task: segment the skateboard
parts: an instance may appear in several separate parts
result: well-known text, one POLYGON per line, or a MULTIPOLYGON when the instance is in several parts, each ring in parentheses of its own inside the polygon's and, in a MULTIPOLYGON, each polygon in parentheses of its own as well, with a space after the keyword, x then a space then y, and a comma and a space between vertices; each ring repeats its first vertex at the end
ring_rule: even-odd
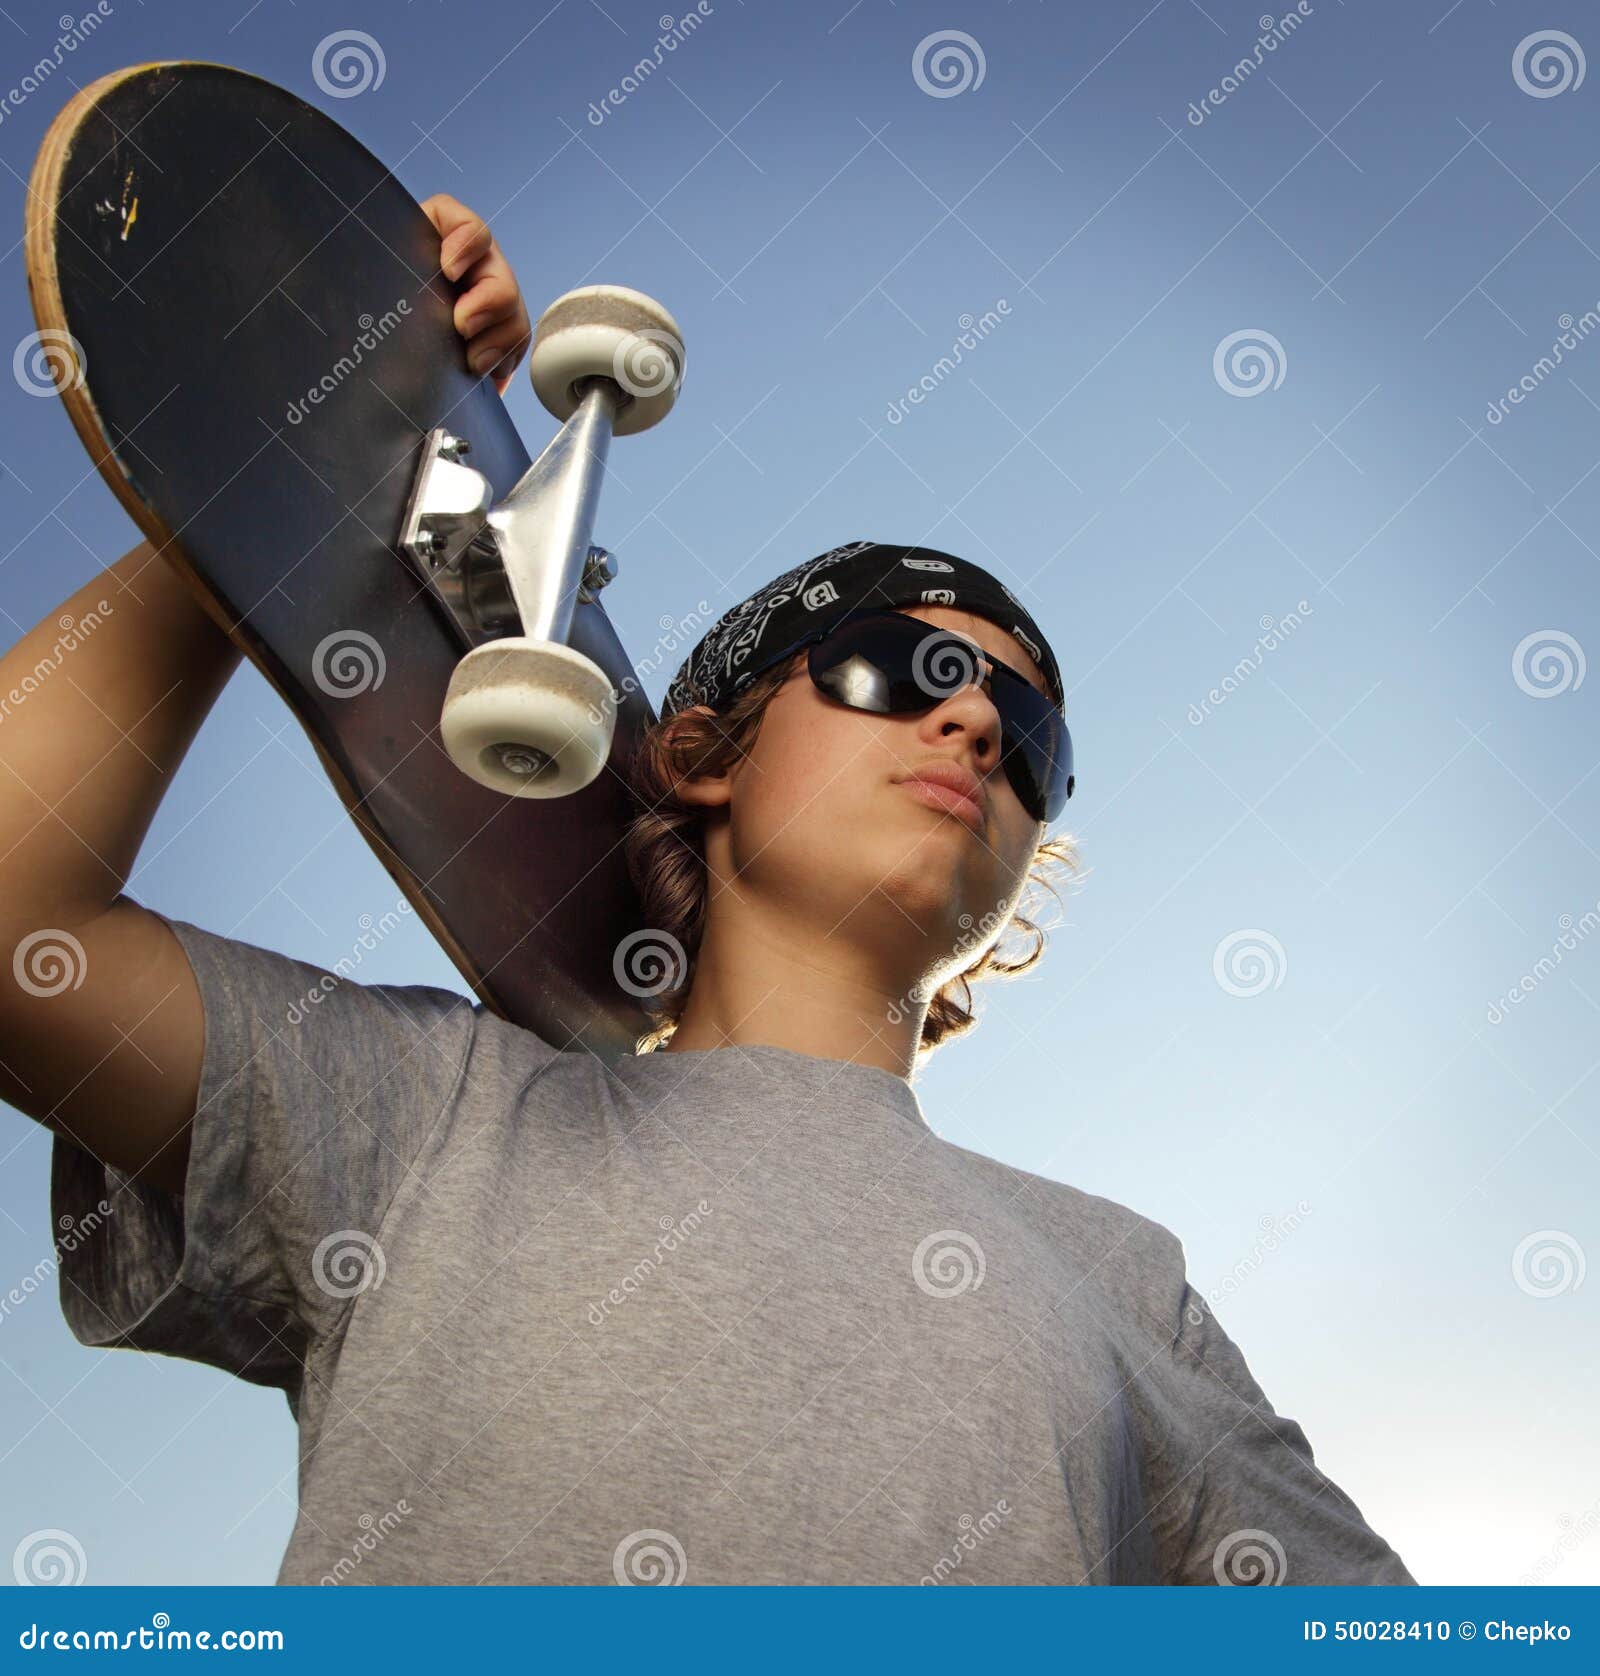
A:
POLYGON ((610 438, 648 429, 669 412, 683 375, 682 335, 666 309, 630 288, 596 285, 565 293, 539 317, 529 358, 535 392, 561 428, 532 461, 492 383, 467 371, 433 225, 401 184, 345 129, 283 88, 220 64, 167 62, 135 66, 95 81, 70 101, 47 132, 30 179, 25 250, 39 342, 76 431, 119 501, 296 715, 344 805, 388 872, 487 1008, 565 1048, 626 1054, 651 1021, 613 954, 639 927, 639 906, 623 862, 627 759, 653 714, 599 597, 617 562, 591 539, 610 438))

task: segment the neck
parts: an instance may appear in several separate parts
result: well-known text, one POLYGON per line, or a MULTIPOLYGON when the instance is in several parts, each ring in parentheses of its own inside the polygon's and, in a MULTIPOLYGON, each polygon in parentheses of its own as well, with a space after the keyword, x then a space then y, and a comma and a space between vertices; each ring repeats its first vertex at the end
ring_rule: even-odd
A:
POLYGON ((726 1046, 770 1045, 816 1056, 876 1067, 910 1080, 927 1004, 908 997, 914 976, 900 981, 885 973, 869 952, 817 925, 777 919, 758 905, 723 890, 708 917, 697 958, 693 984, 675 1032, 661 1051, 701 1050, 726 1046))

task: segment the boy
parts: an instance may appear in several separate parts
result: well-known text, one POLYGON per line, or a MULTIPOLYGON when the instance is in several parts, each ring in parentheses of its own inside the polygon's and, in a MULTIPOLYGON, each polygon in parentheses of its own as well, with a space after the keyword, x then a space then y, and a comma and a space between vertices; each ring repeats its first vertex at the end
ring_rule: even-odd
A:
MULTIPOLYGON (((1177 1239, 1125 1208, 935 1138, 909 1079, 920 1055, 971 1023, 966 981, 1007 964, 995 951, 1032 869, 1071 853, 1043 835, 1072 788, 1060 673, 1042 631, 998 581, 952 555, 857 541, 798 567, 725 614, 688 658, 638 759, 629 854, 652 928, 675 967, 649 1050, 607 1068, 439 988, 360 984, 150 911, 120 893, 161 795, 239 654, 143 545, 63 606, 73 612, 118 587, 115 612, 2 729, 0 1094, 53 1129, 52 1212, 63 1239, 62 1309, 82 1342, 183 1355, 284 1390, 300 1427, 299 1513, 279 1582, 1411 1583, 1405 1565, 1315 1465, 1300 1427, 1276 1415, 1186 1276, 1177 1239), (35 981, 31 959, 64 948, 80 983, 35 981)), ((474 366, 507 378, 526 341, 526 315, 488 230, 459 205, 430 200, 474 366)), ((0 664, 0 688, 33 663, 55 613, 0 664)))

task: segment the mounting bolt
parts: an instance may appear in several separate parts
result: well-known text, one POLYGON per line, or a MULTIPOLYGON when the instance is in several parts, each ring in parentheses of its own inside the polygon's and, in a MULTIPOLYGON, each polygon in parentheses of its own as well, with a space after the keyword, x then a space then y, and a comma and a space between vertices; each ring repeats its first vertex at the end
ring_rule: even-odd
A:
POLYGON ((615 558, 609 551, 597 546, 591 546, 584 568, 580 593, 591 600, 619 573, 615 558))
POLYGON ((469 455, 471 451, 470 443, 464 438, 456 437, 446 433, 441 439, 439 446, 440 455, 446 459, 458 461, 469 455))

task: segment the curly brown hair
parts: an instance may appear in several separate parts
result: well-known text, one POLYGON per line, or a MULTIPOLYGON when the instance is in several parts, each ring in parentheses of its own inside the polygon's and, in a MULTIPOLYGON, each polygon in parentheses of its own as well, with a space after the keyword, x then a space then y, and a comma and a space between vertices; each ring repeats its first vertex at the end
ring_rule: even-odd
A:
MULTIPOLYGON (((674 937, 687 956, 682 981, 652 998, 651 1009, 658 1022, 639 1039, 639 1052, 654 1051, 674 1034, 691 988, 708 904, 707 872, 703 847, 703 811, 676 798, 675 785, 684 775, 722 772, 749 752, 755 741, 769 701, 797 666, 798 657, 763 673, 719 714, 683 708, 645 731, 630 764, 630 785, 640 811, 631 820, 624 836, 625 861, 642 902, 643 924, 674 937)), ((919 1060, 940 1044, 973 1028, 977 1021, 971 985, 982 978, 1019 976, 1040 961, 1046 944, 1045 927, 1022 910, 1042 894, 1061 904, 1057 872, 1078 879, 1084 872, 1071 834, 1043 840, 1033 854, 1023 896, 997 936, 967 968, 947 979, 930 998, 914 992, 911 1001, 929 1000, 918 1048, 919 1060), (1014 932, 1024 941, 1021 951, 1005 953, 1000 945, 1014 932)))

